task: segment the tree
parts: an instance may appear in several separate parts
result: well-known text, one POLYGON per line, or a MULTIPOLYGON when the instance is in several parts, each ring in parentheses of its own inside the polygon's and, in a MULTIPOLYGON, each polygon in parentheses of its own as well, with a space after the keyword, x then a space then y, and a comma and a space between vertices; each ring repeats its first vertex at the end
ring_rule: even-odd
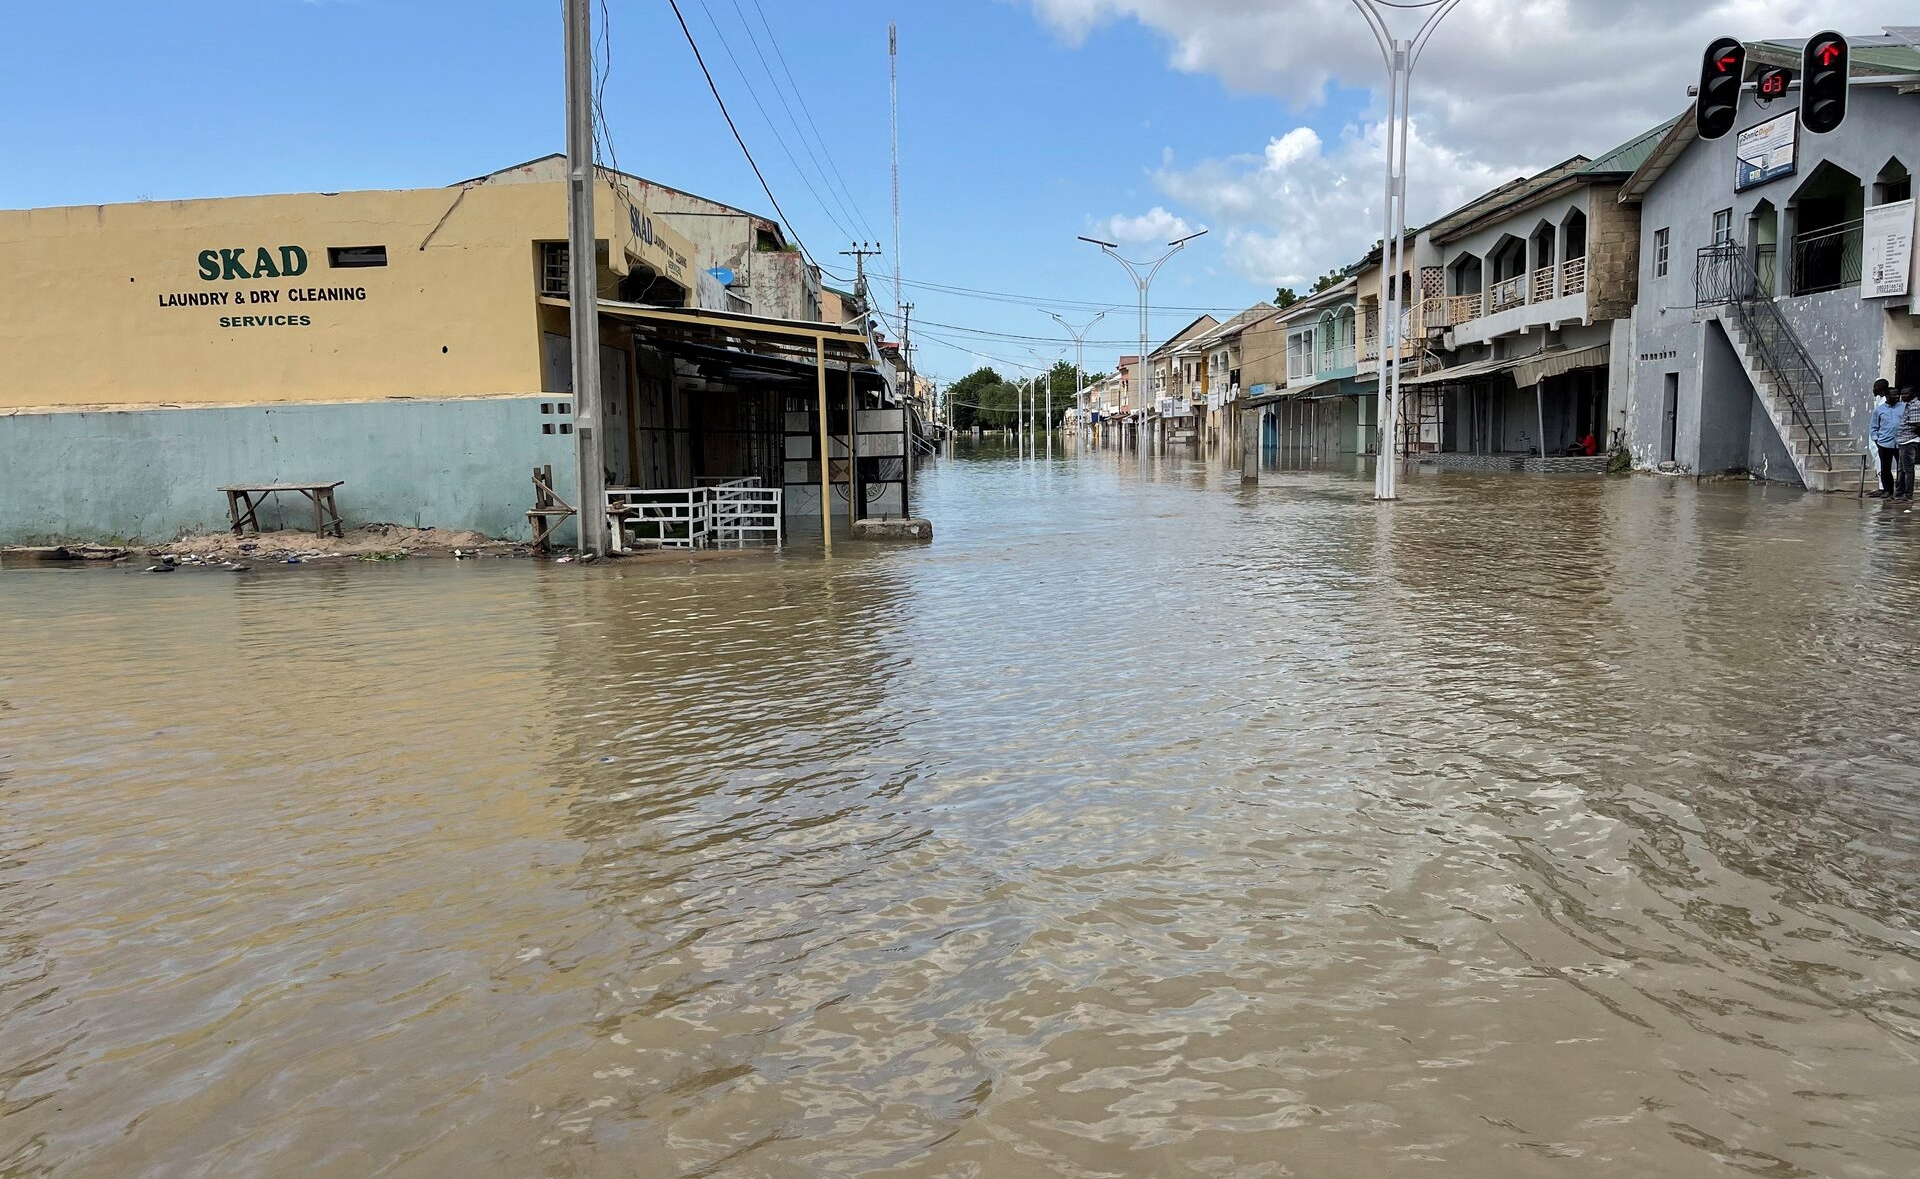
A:
POLYGON ((981 420, 982 408, 991 404, 987 395, 1005 384, 1004 380, 992 367, 982 367, 951 385, 947 392, 953 408, 952 420, 956 430, 970 430, 976 426, 987 426, 988 422, 981 420))
POLYGON ((1300 301, 1300 297, 1292 287, 1282 287, 1277 290, 1274 301, 1277 308, 1283 310, 1292 306, 1300 301))
POLYGON ((1316 294, 1325 291, 1345 281, 1346 276, 1342 271, 1334 270, 1318 279, 1312 289, 1312 293, 1316 294))

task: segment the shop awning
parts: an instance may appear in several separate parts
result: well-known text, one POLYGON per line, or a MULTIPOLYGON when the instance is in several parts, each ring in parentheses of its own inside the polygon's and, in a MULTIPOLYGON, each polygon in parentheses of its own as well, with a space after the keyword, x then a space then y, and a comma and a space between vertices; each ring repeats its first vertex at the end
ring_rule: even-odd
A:
MULTIPOLYGON (((759 357, 813 363, 818 344, 828 362, 838 365, 871 365, 876 362, 869 339, 863 334, 834 325, 691 308, 674 308, 600 300, 597 308, 602 316, 630 323, 657 344, 670 351, 670 345, 682 344, 754 354, 759 357)), ((568 300, 549 297, 540 300, 549 306, 568 307, 568 300)))
POLYGON ((1514 360, 1489 360, 1470 363, 1411 378, 1402 378, 1402 386, 1422 386, 1465 382, 1485 377, 1513 368, 1522 362, 1514 360))
POLYGON ((1525 358, 1514 367, 1514 380, 1520 388, 1529 388, 1545 379, 1584 369, 1602 367, 1610 364, 1610 344, 1603 344, 1581 349, 1539 354, 1525 358))

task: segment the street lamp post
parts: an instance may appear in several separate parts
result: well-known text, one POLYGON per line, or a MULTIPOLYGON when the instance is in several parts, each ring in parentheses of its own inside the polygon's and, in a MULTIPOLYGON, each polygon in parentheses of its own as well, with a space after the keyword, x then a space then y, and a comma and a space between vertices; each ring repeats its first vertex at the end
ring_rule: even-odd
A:
POLYGON ((1137 388, 1134 410, 1136 421, 1136 450, 1143 450, 1144 413, 1147 400, 1147 352, 1149 332, 1149 293, 1151 283, 1161 268, 1189 242, 1209 232, 1204 229, 1169 243, 1169 251, 1153 263, 1135 263, 1124 258, 1119 252, 1117 244, 1080 235, 1078 239, 1099 246, 1125 268, 1136 286, 1139 299, 1139 358, 1137 364, 1137 388))
POLYGON ((1087 435, 1090 430, 1085 395, 1083 368, 1085 339, 1093 327, 1103 320, 1107 312, 1103 311, 1083 327, 1076 329, 1057 313, 1045 312, 1061 326, 1075 344, 1075 376, 1076 410, 1082 436, 1087 435))
POLYGON ((1383 299, 1379 388, 1380 422, 1375 499, 1385 501, 1398 499, 1401 362, 1403 344, 1400 317, 1408 296, 1402 277, 1405 260, 1407 154, 1410 135, 1410 106, 1412 73, 1438 25, 1462 0, 1352 0, 1376 35, 1387 69, 1389 85, 1386 149, 1385 231, 1382 246, 1383 299), (1421 24, 1412 39, 1398 40, 1388 20, 1391 12, 1419 12, 1421 24))
MULTIPOLYGON (((1051 380, 1052 370, 1051 366, 1036 349, 1029 348, 1028 350, 1040 368, 1040 375, 1035 381, 1044 381, 1045 393, 1045 415, 1042 428, 1035 432, 1035 453, 1038 458, 1039 438, 1042 432, 1046 435, 1047 442, 1046 448, 1050 459, 1052 451, 1052 425, 1051 380)), ((1040 403, 1036 386, 1036 395, 1033 407, 1036 417, 1040 414, 1040 403)))

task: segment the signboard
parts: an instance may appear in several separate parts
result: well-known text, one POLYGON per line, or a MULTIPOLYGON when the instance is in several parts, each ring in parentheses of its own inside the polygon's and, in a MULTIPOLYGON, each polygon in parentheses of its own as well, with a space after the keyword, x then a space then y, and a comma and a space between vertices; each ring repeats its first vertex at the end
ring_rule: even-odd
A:
POLYGON ((1737 142, 1738 176, 1735 191, 1745 191, 1794 174, 1797 168, 1798 111, 1793 111, 1775 117, 1740 133, 1737 142))
POLYGON ((1906 297, 1911 287, 1913 240, 1916 223, 1914 200, 1909 200, 1876 206, 1866 210, 1863 235, 1862 298, 1906 297))

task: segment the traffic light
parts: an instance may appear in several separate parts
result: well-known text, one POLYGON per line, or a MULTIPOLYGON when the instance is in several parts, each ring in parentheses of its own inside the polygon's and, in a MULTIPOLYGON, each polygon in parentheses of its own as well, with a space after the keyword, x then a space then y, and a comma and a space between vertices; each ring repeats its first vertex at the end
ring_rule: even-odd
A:
POLYGON ((1846 118, 1850 80, 1850 50, 1846 37, 1830 31, 1819 34, 1808 41, 1803 52, 1801 123, 1809 132, 1825 134, 1836 130, 1846 118))
POLYGON ((1734 38, 1721 38, 1711 45, 1705 54, 1696 100, 1696 118, 1699 136, 1703 139, 1713 140, 1723 137, 1731 131, 1738 118, 1746 55, 1744 45, 1734 38))

